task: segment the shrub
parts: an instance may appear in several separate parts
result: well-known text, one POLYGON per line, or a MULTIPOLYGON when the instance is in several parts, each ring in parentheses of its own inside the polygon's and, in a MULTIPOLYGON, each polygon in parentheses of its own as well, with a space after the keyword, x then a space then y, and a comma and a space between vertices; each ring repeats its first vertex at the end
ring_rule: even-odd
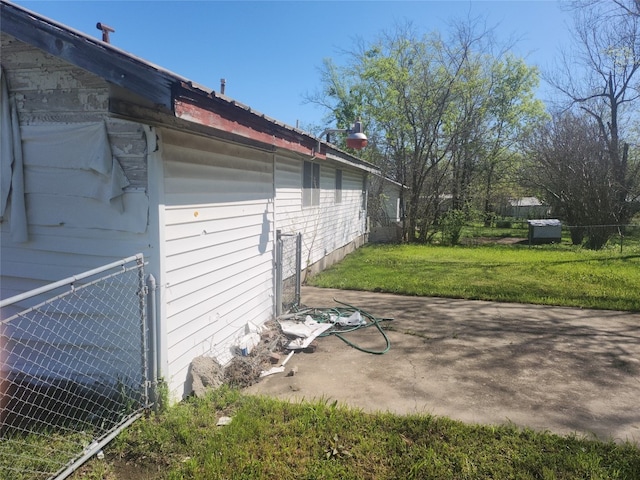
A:
POLYGON ((442 218, 440 225, 442 234, 443 242, 448 245, 454 245, 458 244, 461 236, 462 230, 466 222, 466 215, 464 211, 459 209, 453 209, 446 212, 442 218))
POLYGON ((500 220, 497 220, 495 224, 496 224, 496 228, 512 228, 512 222, 509 220, 504 219, 500 220))

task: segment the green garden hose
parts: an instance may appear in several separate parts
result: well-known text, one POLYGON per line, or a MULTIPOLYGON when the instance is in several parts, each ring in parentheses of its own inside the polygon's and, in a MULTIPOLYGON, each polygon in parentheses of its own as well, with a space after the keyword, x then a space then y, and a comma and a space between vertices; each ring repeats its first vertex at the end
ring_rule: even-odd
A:
POLYGON ((365 353, 380 355, 387 353, 391 349, 391 344, 389 338, 380 325, 381 322, 394 320, 389 318, 378 318, 361 309, 346 303, 339 301, 334 298, 335 302, 345 306, 346 308, 339 307, 319 308, 307 309, 304 310, 306 314, 310 315, 314 320, 320 323, 325 323, 330 321, 332 313, 340 317, 347 313, 359 312, 363 317, 367 318, 369 322, 361 325, 357 325, 340 329, 335 326, 319 336, 322 337, 333 335, 339 338, 349 346, 365 353), (384 350, 373 350, 362 347, 347 339, 344 335, 351 332, 364 328, 370 327, 374 325, 384 338, 386 344, 384 350))

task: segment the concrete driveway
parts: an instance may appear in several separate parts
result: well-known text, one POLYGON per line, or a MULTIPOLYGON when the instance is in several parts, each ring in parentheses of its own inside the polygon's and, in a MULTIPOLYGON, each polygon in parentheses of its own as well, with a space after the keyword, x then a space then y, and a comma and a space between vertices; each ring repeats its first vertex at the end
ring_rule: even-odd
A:
MULTIPOLYGON (((333 298, 356 306, 378 317, 393 317, 394 321, 386 323, 392 349, 382 356, 362 353, 333 336, 319 339, 316 353, 296 353, 287 365, 287 371, 296 366, 298 371, 293 377, 282 373, 267 377, 247 389, 249 393, 270 395, 285 399, 325 399, 371 411, 388 411, 400 414, 427 413, 473 423, 496 424, 511 422, 517 425, 564 434, 572 433, 607 440, 640 442, 640 315, 623 312, 551 307, 489 302, 400 296, 387 294, 302 287, 302 303, 311 307, 337 307, 333 298)), ((377 349, 385 348, 383 338, 375 328, 365 328, 349 335, 349 339, 362 346, 377 349)))

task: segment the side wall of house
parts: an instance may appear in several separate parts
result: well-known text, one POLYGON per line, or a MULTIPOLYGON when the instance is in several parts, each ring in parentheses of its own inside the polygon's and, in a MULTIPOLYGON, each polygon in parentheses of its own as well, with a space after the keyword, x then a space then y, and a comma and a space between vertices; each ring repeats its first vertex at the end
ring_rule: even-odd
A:
POLYGON ((319 201, 317 205, 303 206, 303 160, 279 155, 276 164, 276 228, 285 233, 302 233, 302 271, 314 273, 341 259, 344 255, 363 243, 366 230, 366 205, 363 199, 363 191, 366 173, 336 162, 326 161, 316 162, 320 164, 319 201), (336 175, 338 170, 342 172, 342 190, 340 195, 336 195, 336 175))
POLYGON ((166 307, 169 382, 173 399, 191 393, 188 370, 193 358, 203 355, 215 357, 223 366, 232 358, 234 347, 249 321, 257 326, 273 318, 273 154, 232 144, 163 129, 161 133, 164 164, 165 274, 162 288, 166 307))
POLYGON ((108 117, 109 86, 103 80, 2 33, 2 67, 8 83, 9 96, 15 103, 24 140, 24 191, 28 239, 24 242, 15 242, 11 235, 12 221, 10 204, 4 213, 0 226, 2 299, 31 289, 140 252, 144 253, 149 247, 147 220, 148 206, 146 160, 147 147, 144 126, 108 117), (78 149, 73 146, 77 135, 72 133, 77 126, 99 134, 104 130, 106 169, 111 167, 124 174, 124 193, 111 201, 101 198, 104 176, 96 171, 89 158, 77 158, 78 149), (61 138, 65 141, 65 146, 55 145, 61 138))

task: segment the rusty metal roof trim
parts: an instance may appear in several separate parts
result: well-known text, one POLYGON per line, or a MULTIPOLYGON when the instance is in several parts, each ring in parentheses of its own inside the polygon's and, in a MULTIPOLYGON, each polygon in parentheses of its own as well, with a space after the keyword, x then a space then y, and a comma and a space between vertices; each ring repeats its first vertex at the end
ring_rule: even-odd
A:
POLYGON ((182 82, 179 89, 173 91, 175 100, 187 100, 205 109, 214 110, 219 114, 226 113, 237 120, 242 120, 245 125, 260 131, 267 132, 281 138, 305 145, 310 153, 317 143, 317 139, 308 133, 278 121, 244 104, 212 90, 201 90, 189 82, 182 82))

